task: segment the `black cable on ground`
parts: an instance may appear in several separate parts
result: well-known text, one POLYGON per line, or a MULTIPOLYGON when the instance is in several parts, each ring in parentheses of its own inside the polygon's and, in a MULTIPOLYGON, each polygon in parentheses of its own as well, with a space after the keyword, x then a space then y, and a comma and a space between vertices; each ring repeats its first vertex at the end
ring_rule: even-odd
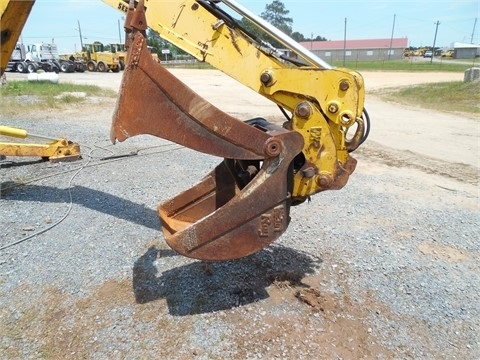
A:
MULTIPOLYGON (((134 151, 129 154, 121 155, 113 155, 109 157, 101 158, 99 159, 104 161, 92 164, 89 163, 93 160, 92 153, 96 150, 95 147, 107 150, 107 149, 96 146, 90 148, 87 162, 80 167, 79 168, 66 170, 45 176, 40 177, 24 182, 10 186, 2 190, 8 189, 24 185, 51 177, 62 175, 69 172, 76 171, 69 180, 68 185, 69 202, 67 210, 61 218, 54 223, 47 227, 22 238, 0 247, 0 251, 4 250, 8 248, 22 243, 34 237, 44 233, 52 229, 57 226, 69 216, 73 206, 73 199, 71 190, 73 179, 83 170, 87 168, 107 164, 116 161, 124 160, 133 155, 146 156, 171 151, 179 150, 185 148, 179 146, 171 149, 138 155, 138 152, 141 151, 155 148, 159 146, 148 147, 143 149, 134 151)), ((170 144, 166 145, 160 145, 163 146, 169 146, 170 144)))

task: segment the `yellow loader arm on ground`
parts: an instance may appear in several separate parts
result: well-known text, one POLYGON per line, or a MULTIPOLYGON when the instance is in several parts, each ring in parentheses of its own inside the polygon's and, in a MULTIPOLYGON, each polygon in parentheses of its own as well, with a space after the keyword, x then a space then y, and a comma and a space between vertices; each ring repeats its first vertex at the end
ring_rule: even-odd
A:
POLYGON ((40 157, 51 162, 68 161, 73 161, 80 158, 80 149, 79 145, 63 138, 53 138, 42 135, 28 133, 26 130, 17 128, 9 127, 0 125, 0 135, 5 136, 24 139, 28 137, 45 139, 45 143, 41 144, 35 143, 36 144, 8 142, 0 142, 0 155, 5 156, 19 156, 40 157))
POLYGON ((121 0, 102 0, 126 14, 125 26, 128 57, 111 131, 112 142, 140 134, 150 134, 173 141, 193 149, 225 159, 197 185, 158 206, 158 210, 167 243, 176 251, 186 256, 208 260, 227 260, 249 255, 265 247, 279 237, 288 227, 290 206, 301 203, 320 191, 343 188, 357 163, 350 155, 368 136, 369 120, 364 108, 364 85, 362 75, 347 69, 334 68, 234 1, 172 0, 131 1, 121 0), (282 127, 259 118, 243 121, 233 118, 204 100, 152 59, 147 47, 147 24, 165 39, 202 61, 207 62, 277 104, 287 118, 282 127), (241 27, 230 10, 247 19, 279 41, 296 56, 296 60, 288 59, 241 27))

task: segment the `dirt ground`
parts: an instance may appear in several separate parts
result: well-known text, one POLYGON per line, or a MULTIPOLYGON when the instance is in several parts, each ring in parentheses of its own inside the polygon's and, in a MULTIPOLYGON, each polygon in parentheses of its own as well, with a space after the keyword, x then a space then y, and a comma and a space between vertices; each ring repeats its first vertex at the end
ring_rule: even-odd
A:
MULTIPOLYGON (((293 209, 294 221, 280 246, 244 261, 222 264, 185 263, 179 266, 167 247, 153 235, 157 230, 127 222, 124 228, 132 228, 129 241, 114 247, 119 265, 104 281, 91 280, 74 292, 55 285, 64 281, 73 286, 76 278, 59 279, 78 263, 70 256, 81 257, 83 248, 71 255, 67 246, 56 248, 55 256, 68 258, 71 263, 52 277, 52 285, 36 288, 40 278, 22 279, 0 292, 9 304, 0 311, 0 349, 8 350, 2 358, 42 357, 51 359, 86 358, 245 359, 249 358, 320 359, 437 359, 441 358, 476 359, 480 357, 480 340, 474 327, 479 324, 479 299, 474 289, 458 291, 461 305, 443 302, 442 275, 446 276, 448 294, 457 291, 453 275, 478 283, 480 251, 474 239, 480 225, 479 215, 480 119, 464 114, 439 112, 383 102, 372 90, 421 83, 464 80, 462 74, 442 73, 363 72, 367 94, 366 107, 372 119, 371 135, 363 147, 354 153, 359 164, 349 186, 340 192, 327 193, 320 204, 293 209), (321 245, 310 244, 313 237, 332 238, 321 245), (473 246, 451 240, 457 234, 473 246), (430 275, 440 283, 429 289, 430 275), (147 245, 137 229, 153 240, 147 245), (184 309, 190 298, 195 300, 194 308, 184 309), (443 217, 435 218, 445 208, 452 210, 443 217), (231 298, 222 298, 223 289, 230 291, 231 298), (316 264, 307 254, 322 259, 316 264), (345 241, 345 245, 335 243, 337 238, 345 241), (132 276, 129 266, 135 258, 132 276), (174 283, 178 293, 171 289, 169 283, 174 283), (466 216, 473 213, 473 224, 466 216), (375 209, 364 213, 362 207, 375 209), (27 301, 25 293, 36 300, 27 301), (367 201, 364 194, 374 194, 367 201), (397 203, 407 204, 400 210, 397 203)), ((240 119, 258 116, 281 119, 277 107, 218 71, 171 69, 172 73, 213 104, 240 119)), ((113 244, 120 236, 119 224, 111 225, 100 222, 101 215, 95 213, 83 231, 83 236, 98 240, 97 247, 106 238, 113 244)), ((85 73, 81 74, 60 74, 60 81, 99 85, 118 90, 122 74, 85 73)), ((49 258, 36 263, 33 255, 23 261, 16 255, 5 255, 0 262, 4 278, 14 277, 16 260, 38 274, 48 273, 49 258)), ((147 203, 148 191, 153 188, 146 172, 141 178, 134 178, 125 188, 133 194, 129 201, 147 203)), ((97 119, 86 116, 95 113, 102 121, 113 109, 113 103, 100 108, 94 106, 80 114, 69 110, 69 117, 79 116, 90 127, 97 119)), ((115 168, 108 180, 90 180, 107 191, 125 186, 114 179, 128 169, 115 168)), ((174 180, 163 184, 166 192, 175 187, 183 173, 176 168, 174 155, 167 174, 174 180)), ((93 278, 105 267, 100 261, 95 269, 77 269, 93 278)), ((101 179, 111 173, 99 169, 95 176, 101 179)), ((107 263, 111 255, 95 253, 107 263)), ((78 240, 73 230, 67 228, 68 236, 78 240)), ((10 79, 22 78, 21 74, 7 74, 10 79)), ((190 170, 193 174, 201 164, 194 164, 190 170)), ((11 283, 2 279, 0 286, 11 283)))
MULTIPOLYGON (((367 96, 365 106, 372 118, 373 124, 369 138, 369 148, 360 149, 369 156, 381 157, 387 163, 395 161, 397 166, 401 164, 416 168, 430 168, 432 172, 440 174, 448 173, 448 177, 464 181, 470 184, 477 184, 480 165, 480 121, 475 116, 456 111, 449 113, 439 112, 385 102, 374 95, 375 91, 386 88, 447 81, 463 81, 463 74, 444 72, 422 72, 418 73, 371 71, 362 73, 367 96)), ((276 106, 253 91, 243 86, 233 79, 216 70, 169 69, 177 77, 210 102, 224 111, 242 119, 257 116, 283 121, 276 106)), ((60 74, 60 81, 71 81, 81 84, 92 84, 118 90, 121 82, 121 74, 108 73, 104 74, 86 72, 82 74, 60 74)), ((9 74, 14 78, 20 74, 9 74)))
MULTIPOLYGON (((460 113, 452 122, 452 115, 386 103, 371 95, 366 97, 366 108, 371 113, 375 124, 369 139, 382 145, 401 150, 407 150, 451 162, 461 162, 479 167, 478 146, 478 125, 473 117, 460 113), (444 141, 455 144, 461 139, 462 146, 445 146, 444 141)), ((223 110, 241 117, 253 113, 265 117, 279 114, 276 106, 256 93, 216 70, 170 69, 176 76, 209 101, 223 110)), ((366 93, 384 88, 448 81, 463 81, 462 73, 436 72, 429 73, 387 72, 379 71, 377 72, 361 72, 364 78, 366 93)), ((121 82, 121 73, 117 74, 112 73, 104 74, 86 72, 82 74, 60 74, 60 81, 71 81, 81 84, 91 84, 118 90, 121 82)), ((12 79, 26 77, 19 74, 8 74, 12 79)))
MULTIPOLYGON (((452 115, 386 103, 371 95, 366 97, 366 108, 371 115, 374 125, 369 139, 384 146, 404 151, 406 150, 450 162, 480 166, 478 152, 478 124, 472 117, 460 113, 452 122, 452 115), (445 140, 454 146, 445 146, 445 140), (461 142, 462 146, 453 145, 461 142)), ((277 106, 220 72, 215 70, 170 69, 177 77, 206 99, 223 110, 241 118, 251 116, 252 113, 265 117, 278 116, 277 106)), ((378 72, 361 72, 365 82, 366 93, 384 88, 447 81, 463 81, 463 73, 432 73, 378 72)), ((60 74, 60 81, 69 81, 81 84, 91 84, 118 90, 121 82, 121 73, 112 73, 104 74, 87 72, 82 74, 60 74)), ((26 76, 15 73, 7 75, 13 79, 26 76)))

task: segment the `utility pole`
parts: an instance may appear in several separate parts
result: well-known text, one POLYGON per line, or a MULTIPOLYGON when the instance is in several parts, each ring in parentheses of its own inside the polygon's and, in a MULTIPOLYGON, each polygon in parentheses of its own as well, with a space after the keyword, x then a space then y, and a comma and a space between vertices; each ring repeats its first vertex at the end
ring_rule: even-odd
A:
POLYGON ((81 32, 81 28, 80 25, 79 20, 77 20, 78 26, 79 35, 80 37, 81 51, 83 51, 83 41, 81 32))
POLYGON ((119 37, 119 41, 120 45, 122 43, 121 32, 120 23, 120 19, 118 19, 118 29, 119 37))
POLYGON ((396 14, 394 14, 392 29, 390 43, 389 51, 388 56, 388 60, 390 60, 392 49, 393 40, 395 24, 396 14))
POLYGON ((476 25, 477 21, 477 18, 475 18, 475 19, 472 32, 471 39, 471 44, 473 44, 473 40, 475 32, 476 25))
POLYGON ((430 62, 431 64, 433 61, 433 60, 435 52, 435 46, 438 29, 439 24, 440 26, 440 22, 437 20, 438 21, 434 24, 436 24, 436 28, 434 38, 432 50, 432 56, 430 62))

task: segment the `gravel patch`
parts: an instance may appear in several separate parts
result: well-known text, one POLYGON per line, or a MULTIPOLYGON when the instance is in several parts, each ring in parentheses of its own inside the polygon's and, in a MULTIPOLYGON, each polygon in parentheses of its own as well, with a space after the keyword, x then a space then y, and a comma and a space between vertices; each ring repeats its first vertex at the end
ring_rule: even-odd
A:
POLYGON ((478 179, 470 166, 468 182, 453 176, 447 161, 429 167, 428 157, 367 142, 355 156, 360 164, 345 189, 315 195, 311 202, 292 208, 292 222, 286 233, 271 246, 251 256, 235 261, 208 263, 181 257, 165 245, 156 211, 157 204, 192 185, 220 161, 150 136, 140 136, 114 146, 108 140, 111 116, 115 104, 113 99, 98 100, 93 104, 53 113, 45 112, 6 118, 0 114, 1 122, 49 135, 55 134, 80 143, 84 158, 76 162, 51 164, 34 158, 7 158, 0 169, 0 304, 0 358, 93 359, 127 359, 150 358, 185 359, 407 359, 480 359, 480 271, 478 179))

